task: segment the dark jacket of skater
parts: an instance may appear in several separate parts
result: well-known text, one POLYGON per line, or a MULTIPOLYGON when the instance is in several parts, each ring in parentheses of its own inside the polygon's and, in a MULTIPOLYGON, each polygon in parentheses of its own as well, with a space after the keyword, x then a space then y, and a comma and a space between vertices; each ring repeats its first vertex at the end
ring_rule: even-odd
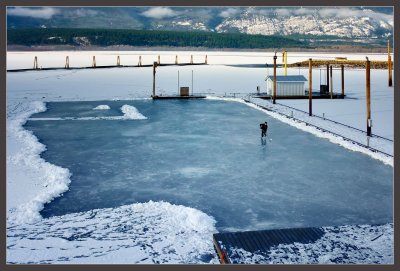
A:
POLYGON ((267 133, 268 126, 267 122, 260 124, 260 128, 262 133, 261 132, 261 137, 265 137, 266 135, 266 131, 267 133))

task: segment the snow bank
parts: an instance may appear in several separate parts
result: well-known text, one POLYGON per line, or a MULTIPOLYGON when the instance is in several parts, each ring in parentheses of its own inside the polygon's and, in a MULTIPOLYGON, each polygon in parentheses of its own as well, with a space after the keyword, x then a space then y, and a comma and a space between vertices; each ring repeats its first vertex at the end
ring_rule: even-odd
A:
POLYGON ((355 225, 332 227, 324 227, 325 234, 315 242, 306 244, 301 243, 287 244, 281 244, 272 248, 266 253, 252 253, 240 248, 229 248, 228 253, 235 263, 252 264, 256 263, 265 264, 394 264, 394 254, 393 223, 375 226, 365 225, 355 225))
MULTIPOLYGON (((147 119, 147 117, 146 117, 137 110, 136 107, 129 105, 122 105, 121 110, 124 116, 110 116, 88 117, 65 117, 37 118, 29 118, 30 121, 52 121, 73 120, 140 120, 147 119)), ((100 110, 107 110, 111 108, 107 105, 100 105, 93 109, 100 110)))
POLYGON ((59 196, 64 192, 68 190, 71 175, 68 169, 62 168, 49 163, 42 159, 39 154, 47 149, 31 132, 26 130, 22 127, 31 114, 42 112, 46 110, 46 105, 42 102, 32 102, 24 104, 20 103, 14 105, 16 109, 21 107, 22 113, 12 114, 7 120, 7 176, 9 180, 7 184, 7 206, 8 210, 7 217, 7 223, 11 224, 37 221, 41 217, 39 213, 43 208, 44 204, 59 196), (12 181, 19 178, 21 173, 33 177, 24 180, 24 184, 12 181), (18 152, 13 151, 18 144, 18 152))
POLYGON ((107 105, 99 105, 96 107, 92 109, 94 110, 108 110, 111 108, 107 105))
POLYGON ((217 100, 238 102, 242 103, 261 111, 271 116, 272 117, 301 130, 315 135, 321 138, 324 138, 335 144, 337 144, 350 150, 360 152, 366 154, 375 159, 379 160, 388 165, 393 166, 393 157, 388 156, 381 153, 374 152, 368 149, 361 146, 345 140, 341 137, 332 134, 328 132, 324 132, 314 127, 306 125, 305 123, 294 120, 275 112, 269 111, 257 106, 256 104, 251 103, 247 103, 241 98, 225 98, 208 96, 207 99, 213 100, 217 100))
POLYGON ((49 218, 35 223, 15 226, 7 229, 9 237, 7 239, 7 263, 113 263, 204 263, 217 262, 212 243, 212 234, 216 232, 214 219, 199 210, 165 202, 155 202, 151 201, 146 203, 138 203, 115 208, 99 209, 84 212, 49 218))
POLYGON ((134 106, 128 105, 123 105, 121 108, 122 113, 124 114, 124 118, 126 119, 130 119, 134 120, 139 119, 147 119, 147 117, 146 117, 140 113, 139 112, 134 106))

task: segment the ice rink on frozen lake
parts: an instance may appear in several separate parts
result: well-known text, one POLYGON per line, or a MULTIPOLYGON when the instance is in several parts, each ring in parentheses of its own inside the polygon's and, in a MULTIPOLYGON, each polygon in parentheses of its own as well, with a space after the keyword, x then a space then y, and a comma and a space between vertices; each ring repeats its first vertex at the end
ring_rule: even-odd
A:
POLYGON ((198 209, 216 218, 218 230, 248 230, 310 226, 330 226, 334 225, 387 223, 392 221, 392 192, 393 168, 362 154, 348 150, 278 121, 261 112, 240 103, 206 100, 170 101, 134 100, 135 101, 55 102, 47 103, 47 111, 33 115, 24 127, 32 131, 48 149, 41 156, 50 163, 70 169, 72 175, 69 191, 46 205, 42 212, 45 217, 152 200, 169 202, 198 209), (261 142, 259 124, 267 120, 270 128, 268 134, 272 141, 261 142), (92 110, 100 105, 109 105, 110 109, 92 110))

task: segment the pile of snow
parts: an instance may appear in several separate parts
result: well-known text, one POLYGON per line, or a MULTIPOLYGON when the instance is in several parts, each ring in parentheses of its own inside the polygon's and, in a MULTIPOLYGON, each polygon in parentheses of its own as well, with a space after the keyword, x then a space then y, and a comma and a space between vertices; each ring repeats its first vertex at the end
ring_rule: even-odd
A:
MULTIPOLYGON (((81 120, 85 121, 96 120, 140 120, 147 119, 147 117, 146 117, 137 110, 137 108, 131 105, 122 105, 121 110, 124 116, 109 116, 87 117, 61 117, 39 118, 29 118, 30 121, 49 121, 49 120, 53 121, 74 120, 81 120)), ((96 110, 108 110, 111 108, 107 105, 100 105, 93 109, 96 110)))
POLYGON ((101 209, 49 218, 35 223, 20 225, 16 225, 7 228, 7 263, 31 264, 58 263, 105 263, 114 264, 137 263, 218 263, 212 244, 212 234, 216 232, 214 219, 201 211, 191 208, 164 202, 151 202, 139 203, 113 208, 101 209))
POLYGON ((273 247, 267 253, 252 253, 240 248, 229 248, 227 252, 234 263, 252 264, 256 263, 265 264, 394 264, 394 254, 393 223, 377 226, 363 225, 355 225, 331 227, 323 227, 325 234, 315 242, 306 244, 301 243, 283 244, 273 247))
POLYGON ((128 105, 123 105, 121 108, 121 110, 124 115, 124 119, 130 119, 134 120, 141 119, 147 119, 147 117, 146 117, 139 112, 134 106, 128 105))
POLYGON ((9 116, 7 120, 7 204, 8 211, 7 216, 7 223, 11 224, 38 221, 41 217, 39 213, 43 208, 44 204, 59 196, 64 192, 68 190, 71 175, 68 169, 56 166, 47 162, 39 156, 46 149, 45 145, 41 144, 33 134, 22 127, 31 114, 47 111, 44 102, 32 102, 25 103, 9 104, 9 116), (19 179, 23 179, 23 184, 18 182, 19 179), (19 149, 19 152, 14 151, 15 147, 19 149), (30 176, 30 178, 23 178, 23 176, 30 176))
POLYGON ((108 110, 111 108, 107 105, 99 105, 96 107, 92 109, 94 110, 108 110))

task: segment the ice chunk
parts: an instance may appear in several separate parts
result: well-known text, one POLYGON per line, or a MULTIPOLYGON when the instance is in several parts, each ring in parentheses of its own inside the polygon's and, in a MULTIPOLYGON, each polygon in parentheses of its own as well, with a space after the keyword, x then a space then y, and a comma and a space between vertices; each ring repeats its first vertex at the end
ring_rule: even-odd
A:
POLYGON ((128 105, 123 105, 121 108, 122 113, 124 113, 124 118, 127 119, 147 119, 147 117, 146 117, 139 112, 134 106, 128 105))
POLYGON ((111 108, 107 105, 99 105, 96 107, 92 109, 94 110, 108 110, 111 108))

